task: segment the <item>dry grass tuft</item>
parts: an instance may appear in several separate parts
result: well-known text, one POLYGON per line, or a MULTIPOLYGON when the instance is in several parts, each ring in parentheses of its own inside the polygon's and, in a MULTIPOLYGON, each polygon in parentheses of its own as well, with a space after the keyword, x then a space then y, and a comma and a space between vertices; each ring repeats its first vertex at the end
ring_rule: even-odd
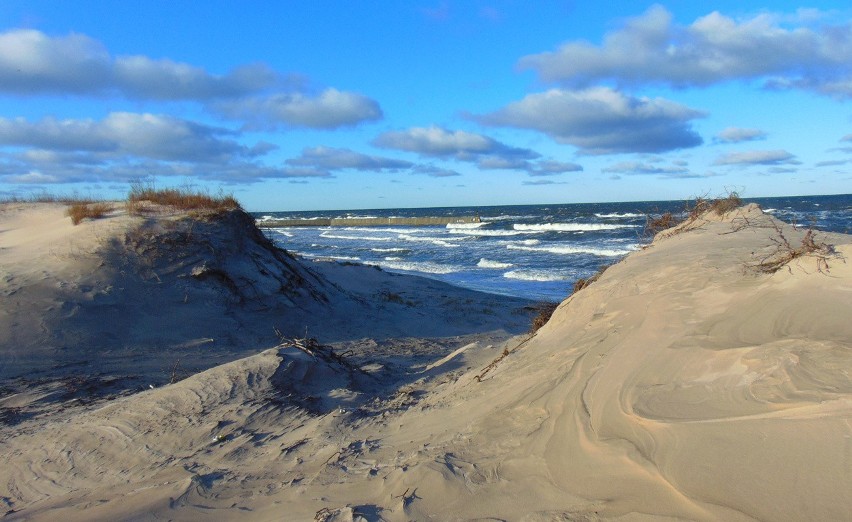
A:
POLYGON ((708 200, 702 197, 696 197, 693 204, 687 203, 681 217, 668 212, 658 216, 650 215, 646 217, 645 236, 652 236, 664 230, 670 229, 683 223, 687 224, 680 231, 695 228, 694 224, 698 222, 702 217, 711 212, 721 216, 742 206, 743 202, 737 192, 731 192, 727 196, 708 200))
POLYGON ((573 294, 587 287, 598 280, 601 276, 611 265, 602 265, 594 275, 588 278, 581 278, 576 281, 573 286, 573 294))
POLYGON ((548 322, 554 312, 558 308, 558 303, 542 303, 536 307, 538 314, 533 318, 530 333, 535 333, 548 322))
POLYGON ((139 213, 142 207, 141 202, 148 202, 169 207, 179 210, 222 212, 241 208, 236 199, 229 195, 217 196, 212 196, 208 194, 181 189, 162 189, 158 190, 145 190, 137 192, 131 192, 128 196, 128 209, 133 213, 139 213))
POLYGON ((78 225, 84 218, 96 219, 104 217, 112 208, 110 204, 102 202, 97 202, 95 203, 74 203, 66 210, 66 214, 70 217, 74 225, 78 225))
POLYGON ((156 189, 151 182, 146 184, 137 182, 132 184, 127 199, 128 212, 132 214, 139 214, 144 212, 145 202, 168 207, 178 210, 199 211, 218 213, 242 208, 233 195, 220 194, 216 196, 187 187, 162 189, 156 189))

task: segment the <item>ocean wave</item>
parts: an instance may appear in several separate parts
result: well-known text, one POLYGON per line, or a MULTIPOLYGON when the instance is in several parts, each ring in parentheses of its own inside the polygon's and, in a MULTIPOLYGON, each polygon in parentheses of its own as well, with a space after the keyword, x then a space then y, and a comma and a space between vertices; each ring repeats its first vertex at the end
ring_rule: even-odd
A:
POLYGON ((503 274, 504 278, 528 281, 546 282, 559 281, 566 281, 570 279, 570 276, 550 271, 542 270, 513 270, 503 274))
POLYGON ((462 271, 460 267, 429 262, 386 261, 382 261, 377 263, 373 262, 368 263, 392 270, 433 274, 447 274, 462 271))
POLYGON ((622 256, 630 253, 634 250, 622 249, 614 249, 600 248, 588 246, 547 246, 535 247, 519 245, 510 245, 506 245, 506 249, 539 252, 544 252, 563 255, 580 254, 588 254, 609 257, 613 257, 622 256))
POLYGON ((346 235, 332 234, 328 232, 324 232, 319 235, 322 237, 330 239, 338 239, 360 241, 380 241, 385 242, 394 240, 393 238, 387 237, 365 236, 350 236, 346 235))
POLYGON ((512 263, 507 263, 496 261, 489 260, 482 257, 476 265, 481 268, 486 268, 499 269, 508 268, 514 266, 512 263))
POLYGON ((455 248, 461 245, 449 243, 449 241, 461 240, 465 238, 456 238, 450 237, 444 238, 411 236, 407 234, 401 234, 397 237, 403 240, 414 242, 427 242, 435 245, 455 248))
POLYGON ((539 216, 527 215, 498 215, 500 216, 486 217, 481 217, 481 220, 486 222, 497 221, 513 220, 524 219, 534 219, 539 216))
POLYGON ((600 213, 595 213, 594 215, 599 218, 634 218, 643 217, 643 214, 633 213, 607 213, 606 214, 600 213))
POLYGON ((478 222, 476 223, 448 223, 446 226, 447 229, 476 229, 486 224, 482 222, 478 222))
POLYGON ((410 252, 410 249, 404 248, 371 248, 370 250, 374 252, 383 253, 399 253, 410 252))
POLYGON ((513 236, 535 234, 543 233, 543 231, 532 231, 510 230, 491 230, 469 229, 451 229, 447 231, 451 234, 455 234, 472 236, 491 237, 513 236))
POLYGON ((538 231, 545 232, 549 231, 566 232, 582 232, 589 231, 612 230, 626 228, 634 228, 639 225, 613 224, 581 223, 547 223, 543 224, 514 224, 513 229, 521 231, 538 231))
POLYGON ((274 228, 270 230, 272 230, 276 233, 286 237, 294 237, 294 234, 282 228, 274 228))

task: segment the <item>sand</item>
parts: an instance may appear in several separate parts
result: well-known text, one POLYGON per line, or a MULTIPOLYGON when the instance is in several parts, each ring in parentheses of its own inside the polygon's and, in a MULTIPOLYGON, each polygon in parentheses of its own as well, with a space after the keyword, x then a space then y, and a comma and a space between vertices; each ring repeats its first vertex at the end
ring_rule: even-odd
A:
POLYGON ((536 335, 523 333, 529 303, 456 289, 433 281, 331 263, 313 264, 275 252, 257 236, 237 247, 227 229, 249 237, 240 218, 194 225, 189 238, 181 216, 114 216, 72 227, 59 206, 6 206, 0 214, 0 265, 2 269, 3 424, 0 428, 0 504, 9 520, 228 519, 273 520, 848 520, 852 507, 852 237, 817 233, 816 241, 833 249, 797 256, 770 274, 761 269, 800 245, 806 232, 781 223, 752 205, 720 216, 709 214, 678 229, 661 232, 649 246, 606 270, 598 281, 568 298, 536 335), (170 385, 169 370, 178 352, 189 376, 170 385), (154 242, 138 241, 140 225, 154 242))

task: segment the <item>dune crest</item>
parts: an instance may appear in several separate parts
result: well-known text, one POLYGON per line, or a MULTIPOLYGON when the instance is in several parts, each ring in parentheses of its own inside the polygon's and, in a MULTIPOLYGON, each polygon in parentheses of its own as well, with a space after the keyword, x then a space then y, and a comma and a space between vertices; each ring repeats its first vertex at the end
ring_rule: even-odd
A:
MULTIPOLYGON (((365 339, 347 344, 346 365, 336 361, 341 349, 317 343, 284 342, 270 350, 206 370, 177 383, 121 398, 70 419, 34 421, 4 429, 0 450, 7 459, 7 476, 0 484, 9 519, 124 519, 151 515, 185 521, 201 517, 310 520, 757 520, 843 520, 852 506, 852 385, 849 375, 852 350, 852 264, 852 237, 819 233, 814 240, 831 248, 795 256, 771 274, 761 265, 804 241, 807 232, 779 222, 754 207, 745 207, 662 233, 647 247, 606 270, 597 281, 566 299, 537 333, 508 340, 480 337, 438 353, 428 351, 430 341, 413 339, 391 345, 365 339)), ((405 323, 407 306, 387 297, 382 312, 405 323)), ((346 275, 323 278, 331 306, 346 275)), ((433 321, 438 308, 423 311, 422 320, 433 321)), ((362 293, 378 281, 363 281, 362 293)), ((329 329, 345 322, 331 318, 329 329)))

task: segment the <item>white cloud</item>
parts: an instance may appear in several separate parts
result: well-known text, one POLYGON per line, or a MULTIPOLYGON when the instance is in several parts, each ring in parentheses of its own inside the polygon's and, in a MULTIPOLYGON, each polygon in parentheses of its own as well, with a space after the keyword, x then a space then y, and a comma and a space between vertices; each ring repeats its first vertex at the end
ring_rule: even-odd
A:
POLYGON ((46 118, 38 122, 30 122, 20 118, 11 120, 0 117, 0 145, 32 147, 36 149, 60 151, 81 151, 99 153, 106 157, 113 157, 125 155, 155 159, 185 161, 212 161, 238 156, 251 156, 256 154, 233 139, 234 133, 225 129, 203 125, 166 115, 115 112, 98 121, 88 119, 82 120, 46 118))
POLYGON ((194 101, 221 115, 234 119, 243 119, 253 128, 275 128, 281 126, 333 129, 381 119, 383 115, 378 103, 365 95, 328 88, 316 93, 306 90, 304 79, 295 75, 282 75, 260 63, 241 65, 222 75, 212 73, 201 67, 168 59, 155 59, 140 55, 113 57, 101 43, 87 36, 73 33, 64 37, 52 37, 36 30, 16 29, 0 33, 0 91, 24 96, 73 94, 83 96, 117 96, 137 100, 174 101, 179 100, 194 101))
POLYGON ((579 172, 584 170, 582 166, 575 163, 556 161, 552 160, 537 161, 529 172, 533 176, 541 176, 554 175, 572 172, 579 172))
POLYGON ((36 30, 19 29, 0 33, 0 90, 20 94, 28 94, 36 92, 65 93, 99 92, 105 89, 109 83, 111 71, 109 54, 100 43, 84 35, 73 33, 65 37, 51 38, 36 30))
POLYGON ((334 170, 351 169, 363 171, 373 171, 396 170, 410 168, 413 164, 407 161, 363 154, 347 149, 318 146, 320 147, 305 148, 299 157, 286 160, 287 165, 314 167, 319 169, 334 170))
POLYGON ((321 129, 332 129, 357 125, 363 122, 380 120, 383 116, 382 110, 377 102, 363 95, 330 88, 315 96, 310 96, 300 93, 284 93, 255 96, 240 99, 217 102, 212 105, 213 110, 228 118, 247 121, 246 126, 252 129, 273 129, 279 126, 302 127, 321 129))
POLYGON ((766 133, 758 129, 750 128, 745 128, 729 127, 724 129, 716 135, 716 141, 724 143, 735 143, 766 139, 766 133))
POLYGON ((653 164, 634 161, 627 161, 618 163, 602 169, 602 172, 607 173, 634 175, 655 175, 666 178, 692 178, 707 177, 692 172, 684 165, 661 166, 653 164))
POLYGON ((799 164, 794 155, 784 150, 769 150, 765 151, 754 151, 734 152, 725 154, 717 158, 714 162, 715 165, 770 165, 793 164, 799 164))
POLYGON ((569 41, 555 51, 525 56, 519 62, 520 68, 536 70, 542 79, 574 86, 581 86, 604 80, 612 80, 624 84, 665 84, 677 87, 702 86, 738 79, 768 79, 772 86, 803 88, 842 98, 852 97, 852 28, 851 24, 810 26, 822 18, 812 11, 804 11, 792 18, 768 12, 737 20, 714 11, 686 26, 675 23, 670 12, 657 4, 640 16, 628 19, 623 26, 606 34, 600 46, 583 41, 569 41))
POLYGON ((486 125, 513 127, 531 129, 546 133, 558 142, 574 145, 584 154, 607 154, 629 152, 660 152, 699 145, 703 142, 700 137, 690 126, 690 120, 705 116, 701 112, 662 98, 633 97, 605 87, 599 87, 576 91, 554 89, 541 93, 530 94, 520 101, 512 103, 494 113, 471 118, 486 125))
POLYGON ((415 167, 411 171, 412 173, 426 175, 432 177, 450 177, 461 176, 461 174, 453 170, 437 167, 430 165, 420 165, 415 167))
POLYGON ((536 153, 530 150, 511 147, 486 136, 479 134, 460 130, 452 131, 437 126, 425 127, 416 127, 401 131, 389 131, 378 136, 373 142, 377 146, 417 153, 424 156, 441 157, 453 157, 457 159, 469 161, 485 156, 496 156, 528 159, 538 157, 536 153))

